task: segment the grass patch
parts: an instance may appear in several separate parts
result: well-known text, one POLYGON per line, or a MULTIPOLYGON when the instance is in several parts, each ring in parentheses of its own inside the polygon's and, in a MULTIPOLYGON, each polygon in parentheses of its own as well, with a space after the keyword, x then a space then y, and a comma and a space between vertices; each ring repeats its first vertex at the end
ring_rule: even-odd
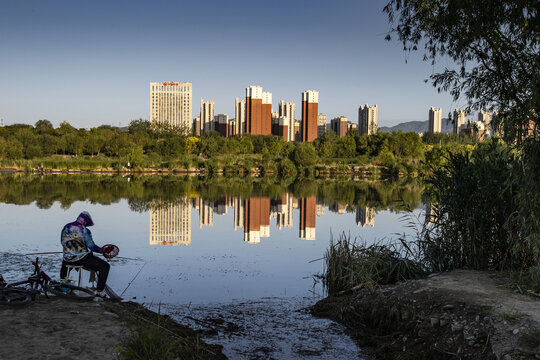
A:
POLYGON ((372 291, 379 285, 391 284, 401 280, 416 279, 426 276, 426 271, 421 263, 415 260, 415 255, 411 249, 404 241, 372 244, 368 245, 352 239, 343 233, 336 242, 332 237, 324 258, 326 269, 325 274, 321 276, 324 286, 327 290, 329 295, 338 295, 348 291, 366 288, 372 291))
POLYGON ((200 340, 199 334, 189 328, 177 323, 168 316, 148 310, 141 305, 131 302, 125 303, 109 303, 105 305, 109 310, 117 313, 128 326, 130 330, 129 336, 123 340, 122 345, 118 347, 118 360, 143 360, 150 359, 154 360, 197 359, 226 359, 221 350, 220 346, 207 344, 200 340))

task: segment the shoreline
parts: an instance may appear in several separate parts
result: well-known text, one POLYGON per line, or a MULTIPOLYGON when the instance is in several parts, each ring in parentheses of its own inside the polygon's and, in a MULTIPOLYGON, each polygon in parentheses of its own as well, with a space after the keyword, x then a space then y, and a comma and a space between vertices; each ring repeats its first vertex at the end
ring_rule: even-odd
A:
POLYGON ((85 302, 39 296, 36 300, 24 306, 0 306, 0 320, 5 324, 10 324, 0 328, 0 336, 2 343, 0 350, 0 358, 4 360, 48 359, 76 359, 88 360, 99 359, 112 360, 122 359, 119 355, 123 350, 127 350, 126 345, 137 331, 144 331, 158 323, 162 336, 166 336, 175 355, 187 358, 200 359, 226 359, 220 345, 210 345, 201 340, 198 332, 176 322, 166 315, 159 315, 140 304, 131 302, 89 301, 85 302))
POLYGON ((311 308, 312 315, 331 319, 347 327, 350 334, 359 346, 377 359, 495 359, 540 359, 540 300, 512 289, 509 277, 501 272, 458 270, 447 273, 435 274, 425 279, 407 281, 379 288, 372 292, 365 290, 339 297, 327 297, 311 308))

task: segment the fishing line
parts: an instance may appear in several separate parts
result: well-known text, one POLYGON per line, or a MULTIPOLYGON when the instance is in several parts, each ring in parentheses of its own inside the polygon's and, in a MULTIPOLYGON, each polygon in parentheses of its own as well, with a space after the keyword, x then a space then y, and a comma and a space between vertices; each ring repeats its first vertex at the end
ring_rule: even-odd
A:
POLYGON ((127 286, 124 290, 120 295, 121 298, 130 286, 135 280, 143 269, 147 263, 145 260, 145 262, 141 268, 137 273, 133 279, 129 282, 127 286))

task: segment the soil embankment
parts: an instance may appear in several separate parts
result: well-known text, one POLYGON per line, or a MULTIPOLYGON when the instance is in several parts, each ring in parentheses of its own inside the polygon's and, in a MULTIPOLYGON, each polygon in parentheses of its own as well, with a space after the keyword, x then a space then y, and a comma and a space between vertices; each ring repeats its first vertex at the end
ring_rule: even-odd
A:
POLYGON ((540 359, 540 299, 524 294, 513 288, 508 277, 496 272, 454 271, 448 273, 438 274, 422 280, 408 281, 384 287, 373 292, 363 290, 355 294, 339 297, 330 297, 317 303, 312 309, 314 315, 330 318, 347 326, 355 340, 378 359, 505 359, 540 359))
MULTIPOLYGON (((108 301, 94 301, 88 302, 72 301, 61 299, 40 297, 28 305, 20 307, 0 306, 0 341, 0 360, 50 359, 61 360, 76 359, 80 360, 109 359, 118 359, 119 347, 123 345, 137 324, 155 322, 159 316, 136 303, 112 303, 108 301)), ((161 315, 160 324, 170 336, 174 337, 176 345, 183 346, 190 342, 199 354, 189 353, 187 358, 216 359, 225 359, 219 346, 210 346, 199 340, 196 332, 176 323, 166 316, 161 315)))

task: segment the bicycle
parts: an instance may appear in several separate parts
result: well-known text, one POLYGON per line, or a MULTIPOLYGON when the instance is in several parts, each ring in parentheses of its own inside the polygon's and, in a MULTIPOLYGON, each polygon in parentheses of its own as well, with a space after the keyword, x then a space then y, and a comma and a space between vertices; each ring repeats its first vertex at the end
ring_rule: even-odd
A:
POLYGON ((3 302, 0 299, 0 304, 7 304, 12 305, 25 304, 29 302, 28 296, 33 300, 37 294, 42 293, 48 298, 48 292, 59 297, 78 300, 94 300, 95 294, 92 290, 67 283, 53 280, 39 267, 39 258, 32 262, 34 269, 34 273, 25 280, 0 286, 3 302))

